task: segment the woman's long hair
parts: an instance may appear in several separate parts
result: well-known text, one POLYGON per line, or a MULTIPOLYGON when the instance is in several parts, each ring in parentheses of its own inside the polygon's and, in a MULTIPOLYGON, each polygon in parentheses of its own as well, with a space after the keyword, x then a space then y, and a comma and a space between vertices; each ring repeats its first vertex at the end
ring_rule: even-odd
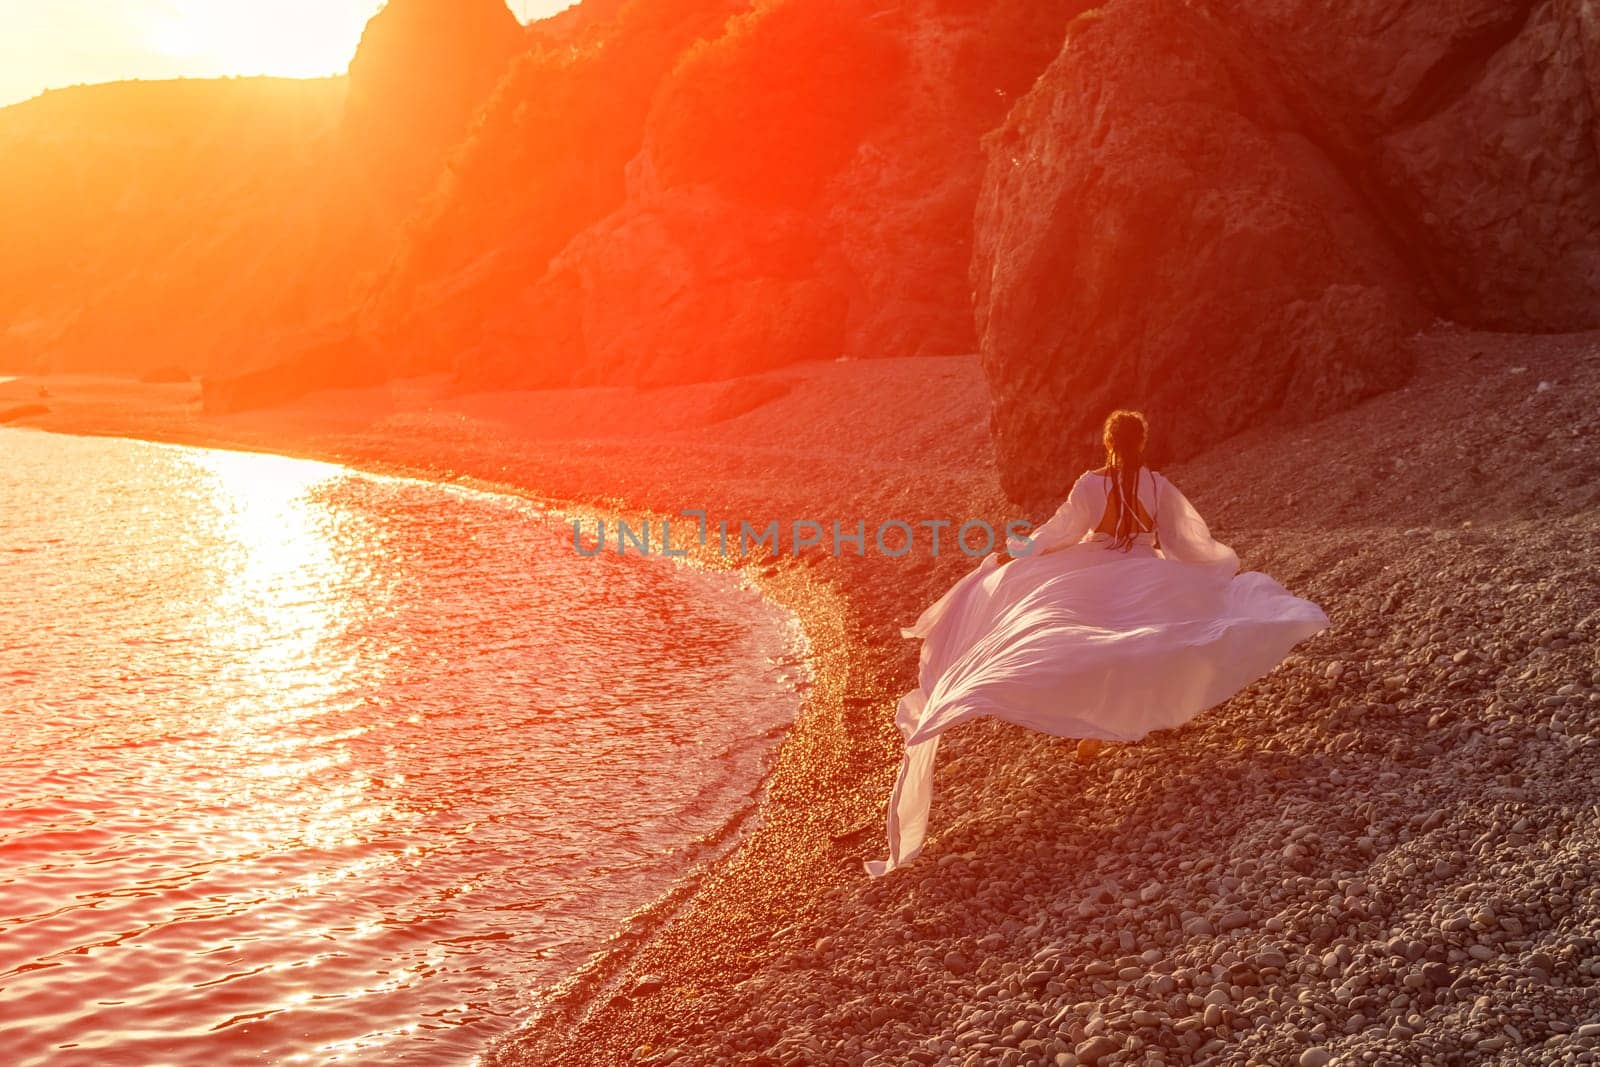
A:
POLYGON ((1108 416, 1104 425, 1103 438, 1107 456, 1107 466, 1111 468, 1114 486, 1119 496, 1119 509, 1111 547, 1118 548, 1125 552, 1131 549, 1135 537, 1140 531, 1134 510, 1138 497, 1139 472, 1143 464, 1149 426, 1144 415, 1138 411, 1117 409, 1108 416))

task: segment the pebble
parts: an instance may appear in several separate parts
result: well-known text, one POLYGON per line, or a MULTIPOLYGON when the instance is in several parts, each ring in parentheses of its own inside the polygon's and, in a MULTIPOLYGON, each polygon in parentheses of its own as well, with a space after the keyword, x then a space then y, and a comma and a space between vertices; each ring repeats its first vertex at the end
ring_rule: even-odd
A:
MULTIPOLYGON (((825 955, 738 944, 738 985, 685 1000, 668 1036, 696 1062, 1138 1066, 1189 1063, 1370 1067, 1396 1063, 1600 1063, 1600 1024, 1592 999, 1600 952, 1600 827, 1591 816, 1600 780, 1600 680, 1592 656, 1600 629, 1581 580, 1596 524, 1581 505, 1540 489, 1534 506, 1488 477, 1474 481, 1485 502, 1472 527, 1449 473, 1468 462, 1503 470, 1488 440, 1539 441, 1572 488, 1600 469, 1600 422, 1575 407, 1536 426, 1463 419, 1406 435, 1407 482, 1436 486, 1425 502, 1378 487, 1400 511, 1393 519, 1357 499, 1349 521, 1328 505, 1338 536, 1312 528, 1240 529, 1240 553, 1324 604, 1335 623, 1239 696, 1185 726, 1103 754, 1043 736, 979 721, 945 737, 932 830, 923 859, 882 881, 827 874, 814 894, 797 893, 783 913, 797 946, 832 937, 825 955), (775 1023, 764 1037, 744 1020, 756 1015, 775 1023), (686 1041, 688 1035, 728 1035, 727 1043, 686 1041)), ((1572 341, 1596 367, 1552 404, 1600 382, 1600 342, 1572 341)), ((1337 418, 1379 440, 1395 425, 1355 410, 1337 418)), ((1307 486, 1307 502, 1336 492, 1328 479, 1307 486)), ((1381 457, 1378 445, 1357 444, 1358 456, 1381 457)), ((1256 514, 1247 493, 1234 506, 1256 514)))
POLYGON ((1121 1045, 1115 1040, 1107 1036, 1096 1036, 1084 1042, 1076 1047, 1075 1054, 1079 1063, 1092 1067, 1099 1063, 1101 1059, 1121 1050, 1121 1045))

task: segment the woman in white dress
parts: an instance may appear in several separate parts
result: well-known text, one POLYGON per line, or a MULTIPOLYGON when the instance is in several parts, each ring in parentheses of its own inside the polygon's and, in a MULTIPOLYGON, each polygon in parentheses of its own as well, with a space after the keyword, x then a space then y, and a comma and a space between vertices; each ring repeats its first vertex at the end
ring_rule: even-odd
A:
POLYGON ((987 715, 1068 738, 1137 741, 1152 731, 1175 727, 1227 699, 1276 666, 1296 644, 1330 626, 1318 605, 1292 595, 1263 572, 1238 573, 1239 561, 1232 548, 1213 539, 1204 520, 1174 484, 1142 464, 1148 427, 1142 413, 1118 410, 1105 421, 1106 467, 1081 474, 1061 508, 1029 537, 1009 542, 1010 562, 992 553, 922 614, 904 636, 922 639, 918 687, 900 699, 895 719, 907 746, 888 807, 888 858, 864 864, 877 877, 914 860, 923 846, 932 797, 933 765, 941 733, 963 721, 987 715))

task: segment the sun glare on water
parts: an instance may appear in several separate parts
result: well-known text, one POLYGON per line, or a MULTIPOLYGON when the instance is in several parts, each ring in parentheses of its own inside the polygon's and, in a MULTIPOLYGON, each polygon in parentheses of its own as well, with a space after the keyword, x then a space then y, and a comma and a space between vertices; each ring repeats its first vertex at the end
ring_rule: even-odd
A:
MULTIPOLYGON (((211 639, 234 650, 236 670, 256 673, 256 679, 240 679, 242 691, 261 693, 258 707, 234 707, 254 728, 273 718, 289 718, 336 698, 349 680, 328 669, 326 658, 314 654, 319 647, 336 640, 349 621, 337 591, 358 586, 369 579, 359 552, 340 551, 341 545, 370 538, 371 531, 341 531, 338 512, 316 500, 316 493, 347 473, 339 466, 280 457, 215 451, 198 454, 193 465, 212 485, 211 513, 220 525, 207 534, 226 548, 211 564, 227 576, 227 583, 216 591, 210 618, 203 624, 211 639), (277 689, 292 675, 300 691, 295 711, 279 707, 277 689), (305 663, 321 663, 320 671, 302 671, 305 663)), ((380 552, 382 544, 372 543, 364 548, 380 552)))
POLYGON ((74 1067, 107 1063, 467 1063, 526 1010, 526 992, 575 967, 629 915, 663 893, 757 783, 779 725, 794 717, 800 694, 772 665, 792 658, 789 622, 712 577, 653 563, 578 559, 561 527, 514 499, 269 455, 0 429, 0 527, 9 550, 0 587, 0 648, 17 650, 0 671, 0 694, 17 713, 0 717, 0 1067, 74 1067), (670 671, 638 652, 638 635, 672 618, 697 640, 669 645, 670 671))
POLYGON ((373 815, 358 777, 330 785, 324 771, 349 757, 337 734, 290 731, 291 724, 345 707, 351 679, 327 653, 347 624, 340 597, 326 594, 369 578, 350 569, 360 565, 338 546, 351 538, 338 528, 337 513, 317 500, 317 494, 347 472, 338 466, 273 456, 214 451, 191 454, 191 462, 210 492, 216 526, 205 532, 215 558, 209 562, 228 577, 216 591, 210 615, 198 621, 209 641, 232 652, 219 669, 231 676, 228 688, 235 695, 214 725, 220 745, 240 755, 233 787, 293 799, 281 805, 254 803, 238 831, 252 832, 266 843, 285 835, 287 822, 295 823, 294 836, 328 845, 342 843, 373 815), (324 782, 319 791, 307 789, 312 779, 324 782))

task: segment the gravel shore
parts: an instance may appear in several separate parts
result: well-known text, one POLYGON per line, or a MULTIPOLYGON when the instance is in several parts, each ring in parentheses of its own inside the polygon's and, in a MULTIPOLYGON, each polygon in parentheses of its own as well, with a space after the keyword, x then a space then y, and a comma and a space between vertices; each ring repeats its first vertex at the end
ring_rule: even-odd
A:
MULTIPOLYGON (((940 750, 930 839, 920 860, 880 881, 866 878, 859 862, 881 855, 884 806, 899 758, 893 701, 911 685, 917 648, 897 631, 974 562, 959 554, 782 559, 751 567, 768 594, 800 614, 812 648, 814 681, 800 718, 782 743, 756 825, 728 859, 630 923, 576 976, 530 995, 530 1022, 488 1054, 494 1064, 1053 1064, 1560 1064, 1600 1062, 1600 574, 1595 564, 1600 476, 1600 337, 1493 335, 1440 328, 1417 340, 1420 370, 1411 385, 1304 428, 1252 430, 1166 471, 1244 561, 1323 606, 1334 622, 1273 673, 1183 728, 1080 760, 1074 743, 988 720, 954 729, 940 750)), ((623 388, 452 397, 437 381, 321 398, 255 416, 201 417, 184 386, 126 388, 67 382, 26 425, 285 451, 435 477, 471 479, 634 515, 698 508, 732 520, 1005 520, 986 436, 986 396, 973 359, 811 364, 734 382, 640 392, 623 388)))

